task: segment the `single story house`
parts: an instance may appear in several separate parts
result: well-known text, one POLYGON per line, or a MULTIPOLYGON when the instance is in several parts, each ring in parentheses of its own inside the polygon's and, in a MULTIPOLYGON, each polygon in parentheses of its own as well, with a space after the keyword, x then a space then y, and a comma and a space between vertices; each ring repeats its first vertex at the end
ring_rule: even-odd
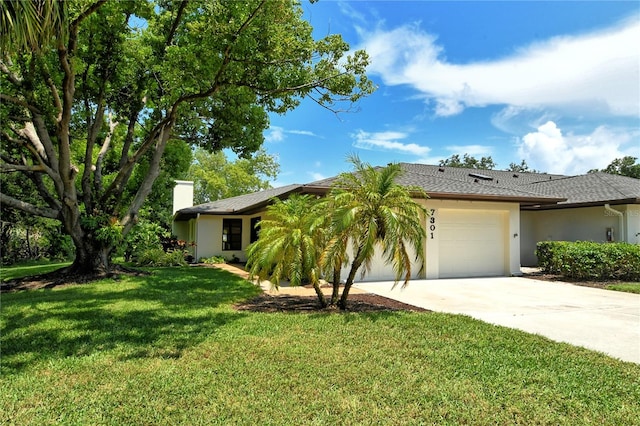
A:
MULTIPOLYGON (((439 278, 519 275, 521 266, 536 266, 535 250, 537 242, 547 240, 623 241, 640 244, 640 180, 623 176, 597 173, 576 176, 446 167, 418 164, 400 163, 404 171, 398 183, 422 188, 430 198, 417 200, 431 213, 425 224, 427 238, 425 243, 426 263, 419 278, 435 279, 439 278)), ((190 182, 178 182, 174 196, 174 232, 180 239, 195 242, 193 255, 196 259, 217 256, 246 260, 245 251, 248 245, 259 237, 254 225, 264 216, 266 207, 274 197, 284 199, 293 193, 326 194, 336 177, 305 184, 295 184, 195 206, 191 205, 193 190, 190 182)), ((394 278, 392 268, 380 260, 364 279, 371 280, 386 280, 394 278)))

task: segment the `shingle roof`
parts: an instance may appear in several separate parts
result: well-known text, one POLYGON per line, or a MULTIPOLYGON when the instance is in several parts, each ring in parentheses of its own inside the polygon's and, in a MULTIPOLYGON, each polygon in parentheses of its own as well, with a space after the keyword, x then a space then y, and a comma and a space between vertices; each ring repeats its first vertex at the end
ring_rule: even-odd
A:
POLYGON ((196 216, 199 214, 235 214, 244 213, 268 204, 269 201, 275 197, 283 197, 300 189, 303 186, 299 184, 292 184, 286 186, 264 190, 253 193, 215 201, 179 210, 176 214, 176 220, 185 219, 196 216))
MULTIPOLYGON (((484 170, 426 165, 406 163, 400 163, 404 172, 397 182, 403 185, 420 187, 432 198, 452 198, 478 200, 489 200, 519 202, 524 206, 547 207, 565 207, 572 205, 615 203, 640 203, 640 180, 622 176, 599 173, 573 176, 539 173, 519 173, 495 170, 484 170)), ((326 192, 338 177, 333 177, 303 185, 295 184, 212 202, 180 210, 175 214, 178 220, 196 216, 198 214, 236 214, 245 213, 264 207, 274 197, 282 198, 293 192, 326 192)))
MULTIPOLYGON (((520 173, 492 170, 483 170, 463 168, 444 167, 407 163, 400 163, 404 173, 398 178, 398 183, 408 186, 414 186, 420 188, 433 198, 493 199, 498 198, 507 201, 529 202, 530 204, 545 203, 555 203, 564 198, 549 194, 544 194, 533 191, 526 187, 526 183, 562 178, 566 176, 535 173, 520 173)), ((305 185, 305 187, 329 188, 338 177, 332 177, 305 185)))
POLYGON ((552 194, 566 198, 566 201, 559 203, 563 205, 574 204, 580 204, 614 202, 622 202, 624 201, 636 203, 640 201, 640 180, 623 176, 607 174, 599 172, 583 175, 566 177, 561 179, 535 183, 528 186, 533 190, 542 194, 552 194))

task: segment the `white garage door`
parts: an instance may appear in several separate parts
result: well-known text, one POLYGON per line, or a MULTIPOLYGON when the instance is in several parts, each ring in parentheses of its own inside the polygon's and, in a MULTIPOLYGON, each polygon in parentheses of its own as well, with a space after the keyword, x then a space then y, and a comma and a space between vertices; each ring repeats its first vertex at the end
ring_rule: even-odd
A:
POLYGON ((438 213, 439 233, 439 278, 498 276, 506 275, 505 256, 507 213, 487 210, 466 210, 440 209, 438 213))

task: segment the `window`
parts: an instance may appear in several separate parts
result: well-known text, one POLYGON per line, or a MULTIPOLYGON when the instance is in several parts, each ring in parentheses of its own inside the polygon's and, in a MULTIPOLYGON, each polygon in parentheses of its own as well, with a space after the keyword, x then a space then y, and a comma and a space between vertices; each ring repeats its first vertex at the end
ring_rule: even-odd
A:
POLYGON ((222 246, 223 250, 241 250, 242 236, 242 219, 223 219, 222 246))
POLYGON ((260 222, 261 218, 259 217, 255 217, 251 219, 250 224, 250 242, 252 243, 258 240, 260 230, 258 224, 260 222))

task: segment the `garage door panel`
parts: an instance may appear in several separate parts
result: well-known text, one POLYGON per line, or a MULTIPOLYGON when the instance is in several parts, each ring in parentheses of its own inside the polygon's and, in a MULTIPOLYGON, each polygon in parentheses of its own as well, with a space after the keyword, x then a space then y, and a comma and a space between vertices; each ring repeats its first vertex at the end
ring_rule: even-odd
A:
POLYGON ((440 224, 439 247, 439 274, 441 278, 503 275, 505 271, 505 253, 506 213, 498 211, 464 210, 450 210, 444 209, 439 212, 438 218, 440 224))

